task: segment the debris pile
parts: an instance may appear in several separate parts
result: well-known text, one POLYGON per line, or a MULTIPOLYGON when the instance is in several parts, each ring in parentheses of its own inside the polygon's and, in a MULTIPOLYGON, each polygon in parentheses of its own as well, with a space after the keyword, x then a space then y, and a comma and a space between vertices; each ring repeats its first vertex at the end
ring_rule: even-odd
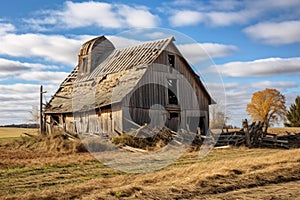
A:
POLYGON ((166 127, 159 127, 161 128, 156 127, 150 130, 144 127, 140 129, 133 130, 127 133, 123 133, 119 136, 112 138, 112 143, 120 147, 126 147, 124 148, 130 147, 140 149, 147 150, 149 151, 158 149, 163 147, 173 140, 176 134, 177 133, 171 130, 166 127))

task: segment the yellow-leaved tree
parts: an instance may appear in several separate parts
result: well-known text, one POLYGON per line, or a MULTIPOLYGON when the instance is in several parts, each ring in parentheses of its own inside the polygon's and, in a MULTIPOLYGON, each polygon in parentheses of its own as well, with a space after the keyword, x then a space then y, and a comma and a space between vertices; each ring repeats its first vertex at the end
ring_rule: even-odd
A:
POLYGON ((259 91, 254 93, 251 100, 251 103, 247 105, 247 111, 251 117, 253 122, 257 122, 258 121, 264 122, 265 128, 264 132, 267 132, 268 127, 273 123, 277 123, 281 120, 285 121, 286 115, 286 109, 285 102, 286 104, 285 96, 281 94, 278 90, 274 89, 266 88, 265 90, 259 91))

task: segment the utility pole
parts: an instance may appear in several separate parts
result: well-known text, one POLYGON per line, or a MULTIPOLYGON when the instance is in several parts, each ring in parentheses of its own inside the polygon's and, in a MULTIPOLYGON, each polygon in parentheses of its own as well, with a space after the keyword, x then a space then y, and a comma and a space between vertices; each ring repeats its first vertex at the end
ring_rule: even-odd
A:
POLYGON ((40 134, 45 134, 45 129, 44 125, 43 121, 44 123, 43 116, 43 94, 47 92, 45 91, 44 93, 43 88, 43 87, 41 84, 40 89, 40 134))

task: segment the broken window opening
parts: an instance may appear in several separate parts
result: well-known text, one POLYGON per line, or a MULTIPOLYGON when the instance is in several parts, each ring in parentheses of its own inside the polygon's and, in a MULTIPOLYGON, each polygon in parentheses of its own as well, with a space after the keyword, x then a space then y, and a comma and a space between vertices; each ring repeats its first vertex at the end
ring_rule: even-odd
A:
POLYGON ((82 60, 80 70, 83 74, 86 74, 88 71, 88 59, 89 58, 86 57, 82 58, 82 60))
POLYGON ((57 125, 61 124, 60 123, 59 116, 55 115, 52 115, 52 119, 54 124, 57 125))
POLYGON ((177 80, 175 79, 169 79, 167 80, 168 84, 168 100, 169 104, 173 104, 178 105, 177 92, 177 80))
POLYGON ((173 55, 168 55, 168 62, 170 67, 175 68, 175 56, 173 55))

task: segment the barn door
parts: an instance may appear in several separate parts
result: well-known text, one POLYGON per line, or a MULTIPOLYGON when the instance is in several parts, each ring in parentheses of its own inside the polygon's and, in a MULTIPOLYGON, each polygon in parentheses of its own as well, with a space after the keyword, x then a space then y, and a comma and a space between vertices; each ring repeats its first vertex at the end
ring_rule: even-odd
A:
POLYGON ((178 112, 169 112, 168 115, 169 113, 169 118, 168 116, 165 126, 174 131, 177 131, 179 127, 180 123, 180 113, 178 112))

